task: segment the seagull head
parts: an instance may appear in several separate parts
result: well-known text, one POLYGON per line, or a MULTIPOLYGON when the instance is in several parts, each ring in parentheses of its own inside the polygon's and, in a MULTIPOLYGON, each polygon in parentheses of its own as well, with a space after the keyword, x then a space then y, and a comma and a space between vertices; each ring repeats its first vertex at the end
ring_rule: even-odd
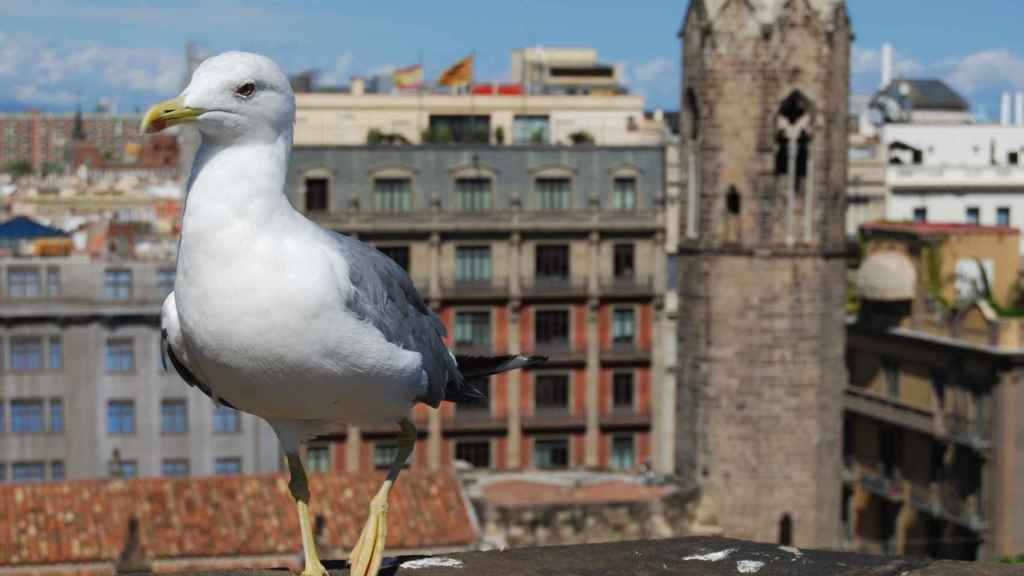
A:
POLYGON ((295 109, 294 95, 287 77, 272 60, 257 54, 233 51, 220 54, 204 61, 196 68, 189 84, 178 97, 162 102, 150 108, 143 118, 140 129, 144 133, 156 133, 176 124, 193 123, 206 138, 227 144, 246 142, 272 142, 292 129, 295 109))

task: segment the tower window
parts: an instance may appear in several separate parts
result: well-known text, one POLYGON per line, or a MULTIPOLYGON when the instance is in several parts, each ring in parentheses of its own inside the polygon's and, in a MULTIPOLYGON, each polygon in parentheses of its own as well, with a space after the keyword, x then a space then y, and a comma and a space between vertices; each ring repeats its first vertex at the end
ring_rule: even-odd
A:
POLYGON ((778 544, 782 546, 791 546, 793 541, 792 532, 793 528, 792 523, 792 519, 789 513, 785 513, 780 520, 779 525, 779 529, 778 544))
POLYGON ((700 117, 698 104, 695 94, 692 89, 687 89, 685 97, 685 104, 684 109, 689 130, 689 136, 691 140, 696 140, 699 136, 699 125, 700 117))
POLYGON ((777 175, 787 175, 789 171, 791 144, 796 146, 796 176, 800 178, 806 176, 810 141, 810 117, 811 105, 809 100, 799 91, 793 91, 783 102, 780 107, 777 118, 776 153, 775 171, 777 175))
POLYGON ((729 214, 734 215, 738 215, 741 210, 741 198, 738 192, 734 186, 730 186, 729 190, 726 196, 726 207, 729 214))

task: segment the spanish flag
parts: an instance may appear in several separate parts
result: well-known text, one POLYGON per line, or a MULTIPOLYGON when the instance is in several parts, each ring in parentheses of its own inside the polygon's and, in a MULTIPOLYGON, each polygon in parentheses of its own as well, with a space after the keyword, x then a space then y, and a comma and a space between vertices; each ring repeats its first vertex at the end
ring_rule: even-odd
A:
POLYGON ((421 65, 416 65, 394 70, 392 74, 392 82, 395 88, 400 90, 407 89, 413 89, 423 87, 423 71, 421 65))
POLYGON ((438 85, 445 86, 455 86, 471 84, 473 75, 473 56, 470 55, 454 64, 445 70, 441 75, 438 81, 438 85))

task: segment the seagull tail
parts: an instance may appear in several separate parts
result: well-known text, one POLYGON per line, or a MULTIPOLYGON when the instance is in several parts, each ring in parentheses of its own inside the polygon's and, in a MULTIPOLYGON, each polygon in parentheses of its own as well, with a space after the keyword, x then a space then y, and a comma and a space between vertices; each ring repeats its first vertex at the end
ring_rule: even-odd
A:
POLYGON ((483 382, 489 376, 517 369, 531 367, 542 364, 549 359, 545 356, 534 355, 530 356, 517 355, 483 356, 455 355, 455 361, 464 380, 464 385, 455 389, 454 382, 449 382, 445 395, 445 400, 457 403, 485 400, 487 396, 480 388, 478 384, 483 382))

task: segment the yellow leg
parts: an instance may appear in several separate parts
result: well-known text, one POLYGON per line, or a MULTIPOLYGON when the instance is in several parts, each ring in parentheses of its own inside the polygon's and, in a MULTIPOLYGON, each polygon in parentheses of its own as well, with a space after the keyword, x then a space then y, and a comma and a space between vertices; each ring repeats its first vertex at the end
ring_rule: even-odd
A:
POLYGON ((296 502, 299 517, 304 557, 304 569, 301 576, 325 576, 329 574, 320 561, 316 551, 308 505, 310 494, 306 474, 298 454, 286 453, 290 474, 289 489, 296 502))
POLYGON ((369 516, 357 542, 350 555, 350 576, 376 576, 381 564, 386 540, 387 527, 386 520, 389 494, 392 487, 415 445, 416 439, 416 428, 407 418, 400 421, 401 431, 399 438, 399 451, 391 465, 388 475, 381 488, 371 501, 369 516))

